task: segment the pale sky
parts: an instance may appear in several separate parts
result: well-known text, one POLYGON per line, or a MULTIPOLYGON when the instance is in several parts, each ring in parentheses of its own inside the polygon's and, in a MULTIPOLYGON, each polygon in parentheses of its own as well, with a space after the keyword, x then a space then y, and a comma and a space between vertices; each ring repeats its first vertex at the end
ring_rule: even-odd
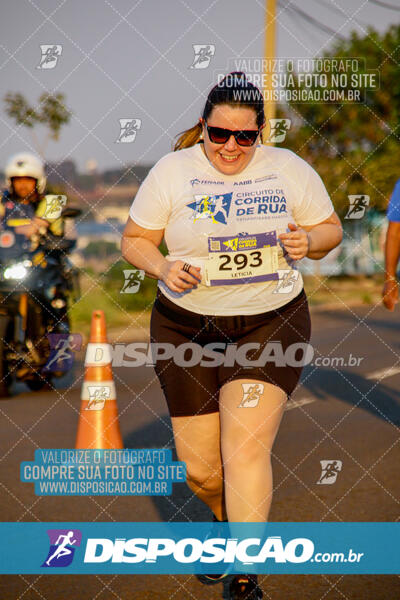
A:
MULTIPOLYGON (((17 0, 3 4, 0 34, 0 171, 10 155, 19 151, 35 149, 26 127, 17 128, 4 112, 4 96, 9 91, 22 92, 35 106, 42 92, 63 92, 66 96, 66 104, 74 113, 71 122, 63 129, 59 142, 49 142, 45 155, 49 161, 58 161, 73 158, 81 171, 89 159, 95 159, 101 168, 120 168, 132 163, 152 164, 171 149, 172 140, 177 133, 195 124, 202 110, 208 91, 216 82, 217 74, 234 70, 234 60, 263 56, 264 36, 264 3, 259 0, 88 0, 17 0), (40 46, 45 44, 62 45, 62 50, 55 69, 37 69, 41 56, 40 46), (189 68, 194 58, 193 44, 214 45, 215 53, 206 69, 189 68), (119 122, 123 118, 142 120, 134 143, 116 143, 120 131, 119 122)), ((380 7, 364 0, 283 0, 278 6, 277 29, 277 56, 286 58, 318 56, 333 43, 333 36, 307 23, 292 11, 290 7, 297 7, 345 37, 354 28, 363 36, 370 24, 382 32, 391 24, 399 22, 400 13, 380 7)), ((400 6, 399 0, 390 0, 390 4, 400 6)))

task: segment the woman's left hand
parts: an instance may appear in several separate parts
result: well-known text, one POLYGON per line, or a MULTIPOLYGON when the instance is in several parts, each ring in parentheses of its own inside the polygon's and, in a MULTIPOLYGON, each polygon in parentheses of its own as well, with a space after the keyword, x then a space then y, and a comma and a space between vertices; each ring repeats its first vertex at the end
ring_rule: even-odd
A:
POLYGON ((287 233, 279 234, 279 238, 282 242, 286 251, 292 259, 299 260, 305 257, 308 253, 310 249, 310 241, 308 233, 304 229, 297 227, 294 223, 289 223, 288 226, 291 232, 287 233))

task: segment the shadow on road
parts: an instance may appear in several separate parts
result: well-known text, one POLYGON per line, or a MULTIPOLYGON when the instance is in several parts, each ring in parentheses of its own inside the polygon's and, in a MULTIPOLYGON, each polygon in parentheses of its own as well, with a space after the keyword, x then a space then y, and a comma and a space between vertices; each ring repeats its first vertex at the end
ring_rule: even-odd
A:
POLYGON ((349 404, 354 405, 393 425, 400 425, 400 402, 398 392, 383 383, 367 379, 363 376, 349 371, 342 371, 320 368, 308 377, 315 367, 305 367, 303 374, 302 387, 321 400, 326 400, 330 397, 334 397, 349 404))
POLYGON ((337 320, 354 322, 355 325, 359 322, 372 329, 377 329, 381 328, 388 329, 393 332, 394 331, 400 331, 400 320, 392 313, 381 307, 372 307, 371 316, 368 316, 368 311, 366 316, 357 314, 355 308, 354 312, 340 311, 335 312, 335 317, 337 320))
MULTIPOLYGON (((196 521, 211 521, 212 517, 211 511, 196 497, 185 483, 174 483, 173 488, 172 495, 168 496, 155 496, 149 497, 153 503, 160 517, 160 520, 164 522, 173 521, 181 522, 196 521)), ((174 461, 178 460, 174 444, 170 419, 168 415, 163 415, 141 429, 137 429, 133 432, 124 438, 124 444, 126 448, 171 448, 174 461)))

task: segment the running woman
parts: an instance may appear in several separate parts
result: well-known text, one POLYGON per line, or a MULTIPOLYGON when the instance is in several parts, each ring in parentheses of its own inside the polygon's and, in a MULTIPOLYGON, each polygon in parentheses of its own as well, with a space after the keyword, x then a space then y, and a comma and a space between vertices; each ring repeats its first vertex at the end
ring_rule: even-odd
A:
MULTIPOLYGON (((262 93, 241 72, 228 75, 210 91, 201 117, 195 126, 181 134, 173 151, 161 158, 150 171, 135 197, 123 235, 122 250, 125 259, 158 280, 158 291, 151 318, 151 342, 172 343, 178 350, 182 344, 193 343, 203 350, 202 358, 189 364, 159 357, 155 368, 168 404, 178 457, 187 467, 187 483, 194 493, 211 508, 215 520, 237 522, 267 522, 273 489, 270 455, 287 399, 298 383, 302 369, 301 362, 291 357, 294 343, 307 345, 310 339, 310 317, 301 275, 297 268, 298 261, 305 257, 320 259, 340 243, 342 236, 341 224, 321 179, 309 164, 289 150, 261 145, 260 134, 265 124, 262 93), (165 258, 158 249, 164 237, 169 253, 165 258)), ((231 598, 262 598, 255 575, 243 575, 233 577, 230 587, 231 598)))

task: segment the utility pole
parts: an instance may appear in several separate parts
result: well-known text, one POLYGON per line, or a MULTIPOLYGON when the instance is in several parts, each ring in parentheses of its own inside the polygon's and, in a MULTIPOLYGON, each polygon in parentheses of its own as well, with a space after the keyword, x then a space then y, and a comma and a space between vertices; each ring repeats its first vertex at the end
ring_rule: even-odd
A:
POLYGON ((265 81, 265 85, 264 89, 265 93, 265 108, 264 106, 266 125, 263 130, 263 143, 273 144, 271 142, 267 142, 270 134, 270 130, 269 119, 275 118, 276 104, 272 97, 272 66, 276 51, 276 0, 266 0, 265 31, 265 39, 264 58, 266 62, 264 71, 265 81))

